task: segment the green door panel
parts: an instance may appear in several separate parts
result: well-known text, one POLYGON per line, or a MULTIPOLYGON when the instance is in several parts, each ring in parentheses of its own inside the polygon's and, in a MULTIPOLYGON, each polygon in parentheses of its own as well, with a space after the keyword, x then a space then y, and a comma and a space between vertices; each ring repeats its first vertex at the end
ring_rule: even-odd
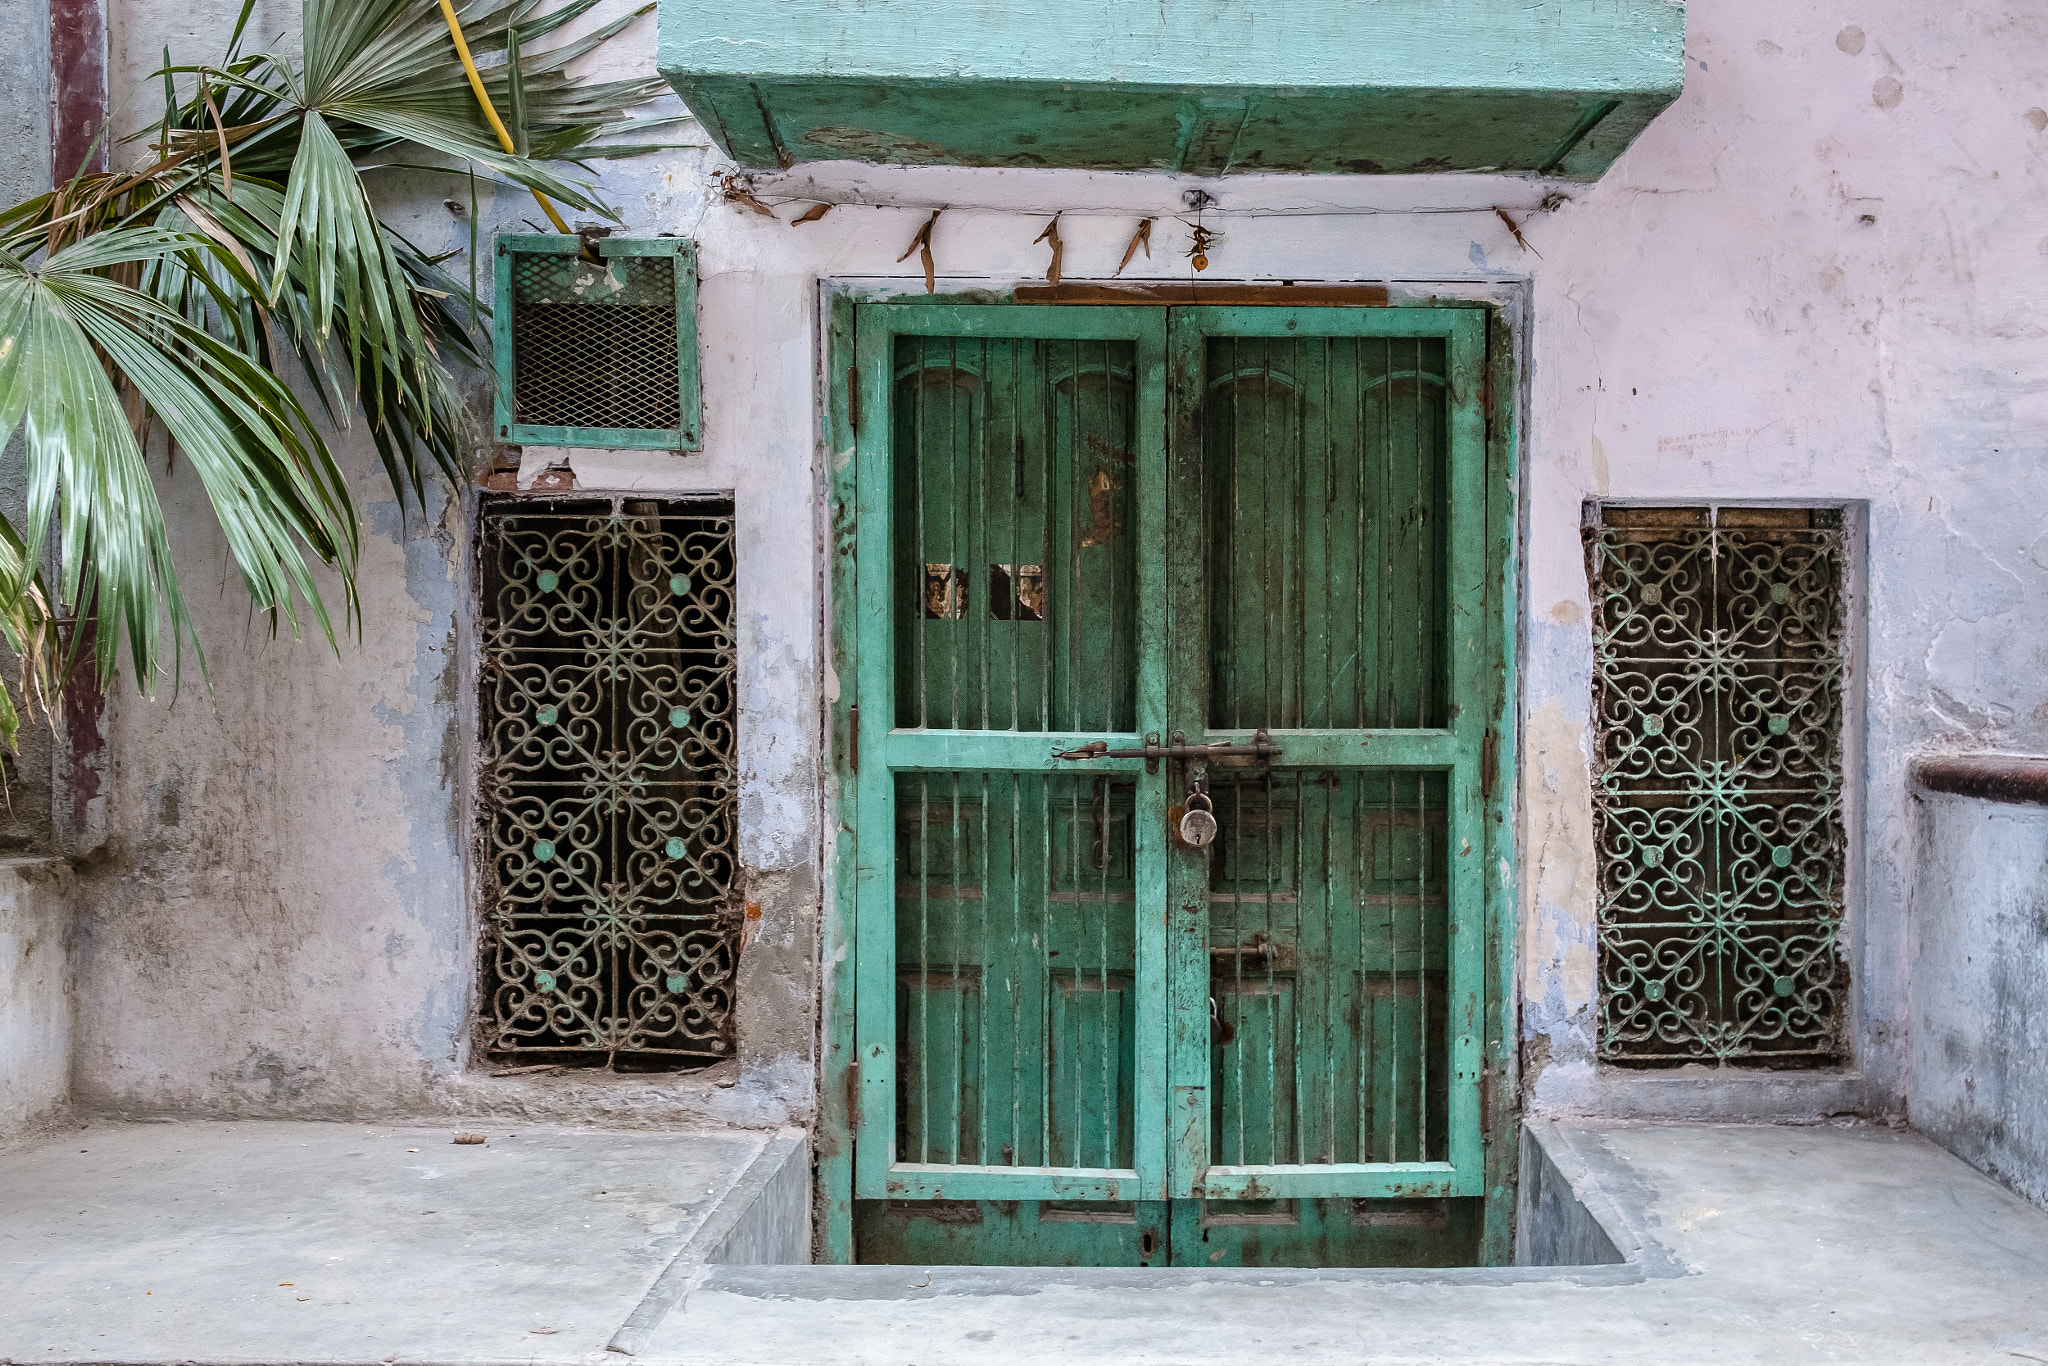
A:
POLYGON ((856 347, 859 394, 857 555, 868 566, 859 589, 858 742, 871 760, 857 777, 855 1196, 873 1201, 1127 1200, 1164 1195, 1163 933, 1141 910, 1163 896, 1163 793, 1113 766, 1082 773, 1051 755, 1096 736, 1124 746, 1160 722, 1162 635, 1143 607, 1157 601, 1163 498, 1164 318, 1099 310, 900 306, 862 312, 856 347))
POLYGON ((1487 581, 1483 499, 1451 493, 1481 488, 1484 475, 1484 317, 1475 310, 1175 308, 1169 342, 1176 380, 1169 464, 1168 729, 1209 744, 1267 730, 1283 752, 1270 768, 1190 764, 1175 784, 1207 779, 1223 830, 1213 848, 1169 852, 1169 1068, 1175 1119, 1202 1113, 1208 1123, 1170 1123, 1169 1196, 1191 1199, 1441 1198, 1483 1193, 1479 1095, 1484 960, 1482 764, 1491 680, 1479 661, 1487 581))
POLYGON ((860 306, 855 315, 855 562, 852 741, 841 779, 852 789, 851 1249, 860 1260, 1067 1265, 1425 1265, 1475 1261, 1488 1220, 1479 1099, 1486 933, 1484 750, 1501 710, 1485 519, 1484 315, 1472 309, 1030 308, 937 304, 860 306), (1267 731, 1279 758, 1058 758, 1098 740, 1111 749, 1239 743, 1267 731), (1206 849, 1181 844, 1170 823, 1198 785, 1208 793, 1221 833, 1206 849))
POLYGON ((1243 1267, 1444 1267, 1476 1264, 1479 1254, 1485 1202, 1477 1199, 1306 1199, 1180 1200, 1169 1202, 1167 1264, 1178 1266, 1243 1267))
POLYGON ((908 773, 897 778, 897 1155, 908 1163, 1039 1168, 1133 1169, 1135 991, 1136 960, 1132 784, 1081 774, 956 773, 908 773))
POLYGON ((1169 1265, 1168 1241, 1174 1207, 1163 1201, 1082 1202, 1078 1201, 887 1201, 856 1201, 854 1232, 861 1262, 917 1266, 962 1265, 1133 1267, 1169 1265))
POLYGON ((1134 439, 1133 342, 897 335, 893 363, 892 423, 895 603, 916 605, 897 618, 895 722, 903 728, 1128 731, 1135 727, 1135 549, 1131 472, 1134 439))
POLYGON ((1203 440, 1210 654, 1208 723, 1213 727, 1426 729, 1443 726, 1446 702, 1442 664, 1445 497, 1444 439, 1445 339, 1438 337, 1262 338, 1231 335, 1206 338, 1203 440))
POLYGON ((1280 769, 1261 775, 1232 775, 1214 784, 1223 832, 1211 854, 1209 911, 1210 989, 1228 1040, 1211 1051, 1212 1160, 1229 1167, 1446 1161, 1444 1037, 1446 977, 1443 778, 1435 773, 1280 769))

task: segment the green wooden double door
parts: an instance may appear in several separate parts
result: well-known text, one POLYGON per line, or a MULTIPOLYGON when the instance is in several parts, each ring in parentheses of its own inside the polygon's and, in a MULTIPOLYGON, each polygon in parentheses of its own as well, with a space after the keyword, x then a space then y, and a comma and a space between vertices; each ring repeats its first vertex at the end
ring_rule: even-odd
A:
POLYGON ((844 838, 852 840, 852 1254, 862 1262, 1132 1265, 1451 1265, 1479 1259, 1486 1189, 1482 1100, 1493 735, 1503 708, 1500 557, 1489 550, 1484 313, 1473 309, 1102 308, 887 304, 857 310, 853 581, 838 610, 853 613, 844 838), (1204 847, 1180 838, 1187 809, 1207 806, 1217 828, 1204 847))

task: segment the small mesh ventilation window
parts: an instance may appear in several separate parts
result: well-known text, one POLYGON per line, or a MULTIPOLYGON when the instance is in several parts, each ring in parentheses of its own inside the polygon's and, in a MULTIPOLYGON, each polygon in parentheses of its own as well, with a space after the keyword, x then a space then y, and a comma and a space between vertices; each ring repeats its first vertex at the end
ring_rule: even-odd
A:
POLYGON ((597 239, 588 255, 579 237, 521 236, 501 239, 498 245, 500 394, 498 423, 500 440, 525 444, 596 445, 689 449, 698 445, 694 310, 694 253, 686 239, 597 239))

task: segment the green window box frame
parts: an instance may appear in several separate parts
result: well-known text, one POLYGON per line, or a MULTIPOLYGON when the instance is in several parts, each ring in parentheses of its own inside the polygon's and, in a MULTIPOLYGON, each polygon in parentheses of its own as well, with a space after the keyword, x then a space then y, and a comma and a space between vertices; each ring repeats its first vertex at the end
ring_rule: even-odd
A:
POLYGON ((668 429, 547 426, 516 423, 513 399, 516 345, 512 296, 512 269, 515 255, 578 255, 585 244, 580 236, 545 234, 501 234, 495 239, 494 351, 497 374, 493 424, 497 440, 507 445, 690 451, 702 449, 702 402, 697 350, 697 260, 694 240, 680 237, 599 238, 592 244, 600 257, 669 257, 673 260, 677 327, 676 356, 682 426, 668 429))

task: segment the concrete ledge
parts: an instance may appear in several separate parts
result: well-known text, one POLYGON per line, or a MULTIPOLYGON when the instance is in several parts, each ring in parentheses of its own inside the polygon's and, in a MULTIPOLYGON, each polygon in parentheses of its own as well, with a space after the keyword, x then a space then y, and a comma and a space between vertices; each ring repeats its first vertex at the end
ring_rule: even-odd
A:
POLYGON ((1910 1008, 1900 1013, 1912 1023, 1906 1037, 1905 1100, 1914 1125, 1973 1165, 2048 1209, 2048 804, 1931 794, 1915 802, 1917 855, 1907 924, 1910 1008))
POLYGON ((1160 1291, 1211 1295, 1236 1287, 1344 1286, 1358 1288, 1412 1285, 1479 1287, 1558 1285, 1614 1287, 1685 1274, 1684 1268, 1637 1216, 1646 1206, 1634 1175, 1599 1144, 1540 1120, 1524 1128, 1523 1163, 1549 1177, 1538 1196, 1523 1195, 1530 1256, 1512 1267, 1332 1268, 1092 1268, 961 1266, 910 1269, 899 1265, 720 1265, 713 1259, 679 1272, 657 1312, 635 1328, 629 1342, 636 1355, 662 1355, 686 1326, 695 1296, 731 1296, 766 1302, 902 1301, 905 1305, 933 1299, 1029 1297, 1060 1290, 1090 1293, 1160 1291))
POLYGON ((1780 1072, 1693 1067, 1651 1072, 1580 1063, 1553 1063, 1537 1077, 1530 1099, 1530 1112, 1537 1117, 1683 1121, 1715 1123, 1805 1123, 1870 1113, 1866 1079, 1853 1069, 1780 1072))
POLYGON ((1614 1265, 1640 1262, 1643 1244, 1600 1188, 1584 1160, 1571 1150, 1553 1123, 1537 1119, 1523 1126, 1520 1146, 1515 1261, 1522 1266, 1614 1265))
POLYGON ((806 1263, 809 1252, 809 1146, 802 1130, 787 1130, 775 1136, 738 1174, 703 1221, 696 1227, 607 1345, 609 1351, 632 1356, 646 1336, 685 1296, 700 1270, 708 1264, 773 1265, 806 1263))
POLYGON ((0 1363, 239 1362, 254 1365, 606 1360, 603 1350, 677 1262, 711 1256, 776 1256, 803 1252, 803 1140, 794 1132, 715 1130, 624 1133, 465 1122, 430 1127, 262 1121, 74 1125, 56 1141, 0 1158, 0 1363), (485 1134, 484 1144, 453 1143, 455 1129, 485 1134))
POLYGON ((853 1366, 988 1366, 1055 1361, 1065 1366, 1127 1366, 1131 1363, 1466 1363, 1489 1366, 1655 1361, 1666 1366, 1834 1362, 1960 1366, 2048 1354, 2048 1219, 1912 1132, 1844 1120, 1810 1127, 1549 1123, 1530 1124, 1531 1256, 1623 1257, 1621 1264, 1333 1271, 1106 1270, 896 1266, 703 1268, 684 1303, 645 1338, 639 1359, 668 1366, 838 1362, 853 1366))
POLYGON ((75 879, 66 861, 54 858, 0 858, 0 1142, 11 1146, 33 1140, 66 1117, 72 1097, 73 1018, 76 989, 73 941, 75 879))
POLYGON ((785 1255, 799 1243, 805 1145, 792 1133, 491 1132, 489 1145, 457 1146, 445 1129, 274 1123, 97 1126, 0 1163, 0 1364, 159 1366, 602 1366, 606 1344, 638 1320, 634 1360, 655 1366, 844 1363, 848 1366, 1189 1363, 1461 1363, 1526 1366, 1597 1362, 1730 1363, 1896 1362, 1943 1366, 2048 1356, 2048 1217, 1914 1133, 1849 1121, 1807 1127, 1536 1123, 1530 1124, 1529 1258, 1604 1257, 1594 1264, 1334 1271, 721 1265, 703 1258, 785 1255))

